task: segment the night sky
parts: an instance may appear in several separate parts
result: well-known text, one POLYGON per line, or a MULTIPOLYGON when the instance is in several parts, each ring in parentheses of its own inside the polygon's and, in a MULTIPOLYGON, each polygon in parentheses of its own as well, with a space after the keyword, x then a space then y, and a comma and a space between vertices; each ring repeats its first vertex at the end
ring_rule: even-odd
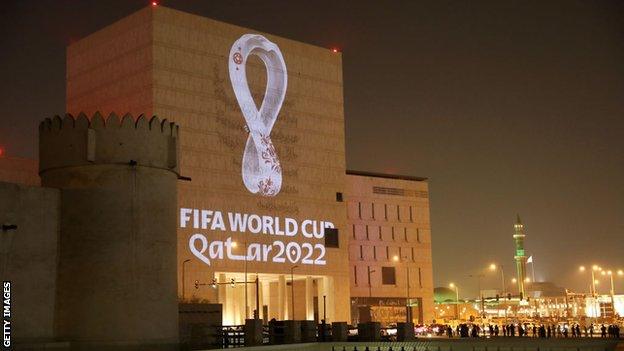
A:
MULTIPOLYGON (((490 262, 503 263, 509 279, 514 272, 512 235, 516 212, 522 217, 527 235, 526 248, 535 258, 536 277, 576 289, 586 290, 591 278, 578 272, 578 265, 598 263, 604 267, 624 269, 624 48, 624 1, 433 1, 429 2, 343 1, 168 1, 160 2, 166 6, 328 48, 337 46, 343 51, 347 165, 352 169, 429 177, 435 286, 457 283, 462 296, 476 293, 476 280, 467 275, 485 273, 484 288, 499 288, 500 276, 484 270, 490 262)), ((36 131, 39 120, 65 111, 65 46, 147 5, 149 1, 64 1, 2 1, 0 25, 1 31, 0 142, 8 156, 36 158, 36 131)), ((624 277, 616 280, 616 291, 624 294, 624 277)), ((601 279, 598 292, 608 292, 608 280, 601 279)))

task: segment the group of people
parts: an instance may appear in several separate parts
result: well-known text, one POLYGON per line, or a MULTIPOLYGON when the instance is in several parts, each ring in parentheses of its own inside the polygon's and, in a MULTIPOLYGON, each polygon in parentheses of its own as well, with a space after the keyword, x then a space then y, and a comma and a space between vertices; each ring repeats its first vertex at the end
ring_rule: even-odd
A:
POLYGON ((621 338, 620 326, 617 324, 613 324, 606 326, 605 324, 597 325, 592 324, 582 327, 579 324, 565 325, 540 324, 540 325, 526 323, 520 324, 497 325, 480 326, 476 324, 468 324, 464 323, 458 325, 455 329, 448 324, 445 329, 446 335, 450 338, 455 337, 476 337, 485 336, 496 337, 500 336, 511 337, 529 337, 551 338, 555 337, 564 338, 590 337, 599 336, 603 338, 609 337, 614 338, 621 338))

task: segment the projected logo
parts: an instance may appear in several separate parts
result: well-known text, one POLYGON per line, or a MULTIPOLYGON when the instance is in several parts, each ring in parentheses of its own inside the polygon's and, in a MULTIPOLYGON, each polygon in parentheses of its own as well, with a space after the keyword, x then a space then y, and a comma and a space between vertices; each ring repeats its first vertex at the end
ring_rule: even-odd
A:
POLYGON ((261 35, 245 34, 234 43, 230 51, 229 60, 229 74, 233 89, 247 126, 249 132, 242 159, 242 179, 247 189, 252 193, 269 197, 277 195, 280 191, 282 182, 282 171, 279 159, 270 136, 273 127, 276 121, 284 99, 287 86, 287 72, 284 60, 278 46, 261 35), (263 62, 267 71, 267 84, 264 97, 260 108, 257 107, 252 97, 246 75, 246 65, 249 55, 257 55, 263 62))

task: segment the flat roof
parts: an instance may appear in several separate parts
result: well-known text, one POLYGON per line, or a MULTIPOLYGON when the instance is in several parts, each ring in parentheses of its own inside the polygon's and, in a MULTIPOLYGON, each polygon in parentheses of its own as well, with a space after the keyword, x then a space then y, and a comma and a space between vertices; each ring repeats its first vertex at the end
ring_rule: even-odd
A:
POLYGON ((353 175, 373 177, 382 178, 392 179, 396 179, 412 181, 426 181, 429 179, 425 177, 407 176, 408 175, 389 174, 363 171, 351 170, 346 170, 346 175, 353 175))

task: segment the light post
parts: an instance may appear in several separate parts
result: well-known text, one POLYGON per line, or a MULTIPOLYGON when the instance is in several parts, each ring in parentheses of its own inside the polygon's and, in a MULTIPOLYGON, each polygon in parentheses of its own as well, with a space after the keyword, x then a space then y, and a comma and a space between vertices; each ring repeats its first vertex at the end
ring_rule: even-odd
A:
POLYGON ((481 321, 483 322, 484 317, 485 319, 484 304, 483 297, 481 289, 481 278, 485 277, 484 276, 484 274, 477 274, 475 275, 469 275, 469 277, 477 278, 478 284, 478 291, 479 289, 478 295, 480 299, 481 313, 481 321))
MULTIPOLYGON (((595 272, 596 272, 602 271, 602 268, 597 265, 593 264, 591 271, 590 269, 591 275, 591 280, 590 291, 592 298, 592 310, 594 311, 594 315, 596 315, 597 311, 596 310, 596 302, 597 294, 596 285, 598 282, 595 277, 595 272)), ((579 269, 580 272, 585 272, 586 270, 585 266, 580 266, 579 269)))
MULTIPOLYGON (((371 271, 370 266, 368 266, 368 276, 369 294, 369 298, 372 298, 372 284, 371 277, 372 273, 376 272, 376 270, 372 270, 371 271)), ((371 301, 368 302, 371 303, 371 301)))
POLYGON ((505 295, 506 291, 506 287, 504 273, 504 267, 503 265, 499 265, 492 263, 491 265, 490 263, 489 269, 492 271, 496 271, 498 267, 501 273, 501 289, 502 287, 501 294, 504 295, 505 295))
POLYGON ((291 313, 293 322, 295 320, 294 309, 294 274, 293 276, 294 269, 298 268, 298 265, 295 265, 290 268, 291 278, 291 303, 292 313, 291 313))
POLYGON ((409 304, 410 296, 410 268, 408 264, 407 263, 407 257, 399 257, 398 255, 394 255, 396 256, 393 256, 393 261, 398 262, 404 260, 405 260, 406 272, 406 286, 407 284, 406 292, 407 296, 406 297, 406 320, 407 324, 412 322, 411 313, 410 302, 409 304))
POLYGON ((460 319, 459 313, 459 309, 458 305, 459 303, 459 299, 458 286, 453 283, 451 283, 450 282, 449 287, 454 289, 456 294, 455 313, 456 317, 459 323, 460 319))
POLYGON ((186 264, 192 260, 189 259, 187 259, 183 261, 182 266, 182 300, 184 303, 185 299, 185 278, 186 264))

